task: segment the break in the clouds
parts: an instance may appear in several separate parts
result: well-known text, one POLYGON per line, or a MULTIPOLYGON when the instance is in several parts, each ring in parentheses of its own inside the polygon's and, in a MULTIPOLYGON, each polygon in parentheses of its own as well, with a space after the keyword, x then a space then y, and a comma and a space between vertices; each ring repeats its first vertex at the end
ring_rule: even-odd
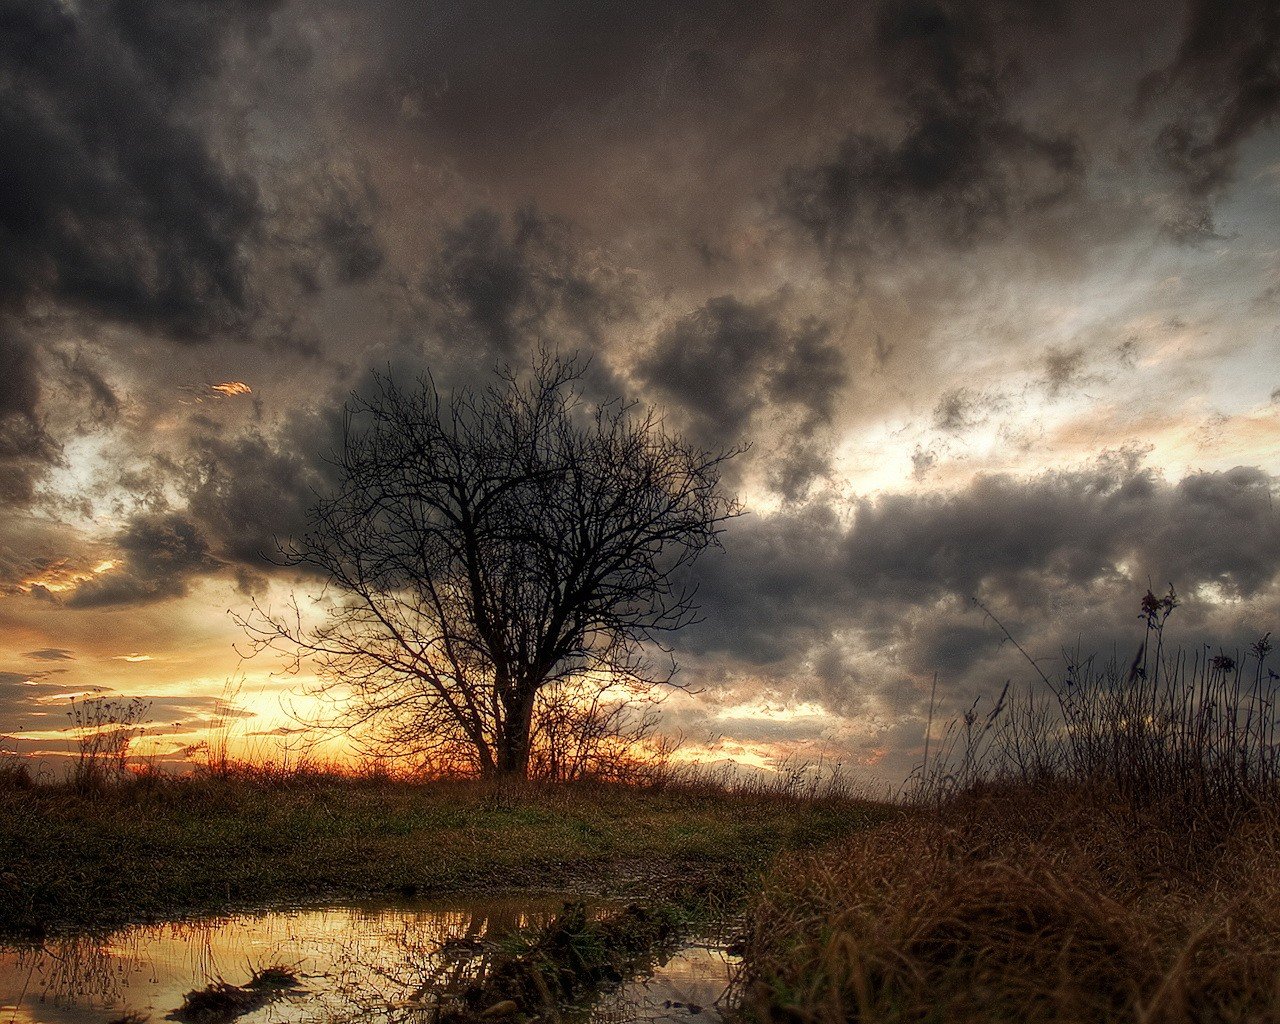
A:
POLYGON ((1072 644, 1125 645, 1146 586, 1178 588, 1185 633, 1228 645, 1276 626, 1279 376, 1280 16, 1270 2, 1106 5, 1085 0, 881 0, 873 4, 527 2, 515 10, 302 0, 144 3, 13 0, 0 18, 0 730, 47 734, 67 695, 94 687, 155 698, 179 751, 233 677, 271 695, 240 702, 253 733, 287 731, 270 665, 238 665, 234 613, 315 590, 272 560, 331 482, 345 398, 377 372, 474 386, 498 363, 523 364, 540 347, 590 356, 590 391, 658 406, 667 424, 706 448, 741 448, 727 479, 749 508, 700 572, 705 621, 677 640, 689 692, 669 704, 665 729, 748 761, 822 750, 902 769, 920 737, 924 681, 935 674, 949 708, 1021 670, 974 597, 1040 657, 1072 644))

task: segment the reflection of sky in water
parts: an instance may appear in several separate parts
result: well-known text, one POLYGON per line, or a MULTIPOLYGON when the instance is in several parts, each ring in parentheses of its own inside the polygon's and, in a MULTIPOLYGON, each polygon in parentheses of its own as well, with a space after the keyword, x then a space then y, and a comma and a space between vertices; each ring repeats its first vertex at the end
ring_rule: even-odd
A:
POLYGON ((736 958, 730 957, 719 942, 704 939, 688 943, 665 962, 644 975, 628 982, 618 991, 603 998, 589 1016, 591 1024, 630 1024, 635 1021, 650 1024, 680 1024, 684 1022, 716 1022, 722 1019, 722 999, 736 958))
MULTIPOLYGON (((544 924, 562 907, 562 897, 511 896, 435 902, 405 906, 360 906, 251 915, 177 923, 135 926, 102 936, 51 939, 42 947, 0 947, 0 1024, 104 1024, 132 1011, 159 1021, 181 1004, 184 994, 217 979, 244 985, 255 970, 274 964, 287 966, 298 975, 301 989, 239 1020, 244 1024, 365 1019, 394 1022, 424 1020, 422 993, 458 989, 470 981, 478 967, 482 940, 495 940, 519 928, 544 924)), ((713 1007, 725 987, 729 965, 716 946, 691 944, 605 1000, 591 1019, 603 1022, 719 1019, 713 1007)))

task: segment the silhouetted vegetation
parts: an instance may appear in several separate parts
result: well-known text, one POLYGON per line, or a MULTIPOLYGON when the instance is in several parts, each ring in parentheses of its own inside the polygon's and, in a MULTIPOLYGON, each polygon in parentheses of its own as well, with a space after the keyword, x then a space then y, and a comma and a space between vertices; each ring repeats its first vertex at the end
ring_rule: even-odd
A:
POLYGON ((167 1019, 179 1021, 183 1024, 224 1024, 269 1004, 289 989, 297 986, 297 978, 291 970, 278 964, 255 971, 249 982, 241 986, 218 979, 202 989, 189 992, 185 995, 182 1005, 167 1015, 167 1019))
POLYGON ((138 698, 131 699, 87 696, 70 700, 67 715, 75 745, 75 752, 71 769, 71 783, 78 791, 87 792, 102 789, 121 782, 125 777, 129 764, 131 744, 145 732, 144 720, 151 702, 138 698))

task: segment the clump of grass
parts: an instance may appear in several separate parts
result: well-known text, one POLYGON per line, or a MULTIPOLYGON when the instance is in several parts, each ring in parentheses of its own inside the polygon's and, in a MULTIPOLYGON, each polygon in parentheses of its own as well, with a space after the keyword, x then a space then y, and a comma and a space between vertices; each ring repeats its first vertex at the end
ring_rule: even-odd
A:
POLYGON ((124 699, 91 696, 70 700, 67 715, 76 747, 71 770, 71 784, 82 792, 94 792, 117 784, 126 778, 132 743, 146 733, 145 718, 150 708, 150 702, 140 698, 124 699))
POLYGON ((1261 804, 1272 804, 1280 794, 1280 675, 1267 663, 1273 650, 1269 632, 1241 651, 1214 650, 1208 645, 1171 648, 1165 643, 1166 624, 1179 603, 1172 586, 1163 597, 1147 591, 1139 614, 1146 627, 1133 658, 1064 655, 1060 672, 1052 679, 1028 656, 1038 678, 1023 689, 1005 688, 984 714, 976 702, 961 718, 947 725, 930 761, 927 757, 911 781, 911 797, 918 803, 936 805, 979 784, 1004 781, 1041 784, 1051 780, 1101 788, 1119 795, 1129 807, 1160 808, 1165 815, 1212 838, 1223 836, 1261 804))
POLYGON ((29 790, 36 784, 28 763, 19 756, 0 750, 0 790, 29 790))
POLYGON ((166 1017, 188 1024, 221 1024, 258 1009, 277 999, 286 991, 296 986, 298 978, 292 971, 282 965, 272 965, 255 972, 247 984, 238 987, 219 978, 204 988, 187 993, 181 1006, 166 1017))

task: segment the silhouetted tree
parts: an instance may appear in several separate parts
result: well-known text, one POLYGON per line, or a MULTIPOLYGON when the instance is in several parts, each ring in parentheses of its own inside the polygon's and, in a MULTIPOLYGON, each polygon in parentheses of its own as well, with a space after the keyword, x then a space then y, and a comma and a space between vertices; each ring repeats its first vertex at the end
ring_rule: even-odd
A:
POLYGON ((543 355, 524 376, 507 370, 484 390, 461 389, 443 397, 429 376, 410 389, 378 376, 369 398, 355 398, 347 409, 339 466, 341 485, 312 509, 308 533, 285 552, 290 563, 317 573, 328 583, 324 620, 311 624, 295 604, 289 617, 258 615, 249 628, 256 641, 318 658, 323 691, 342 700, 344 726, 370 729, 384 748, 491 774, 526 776, 538 708, 555 709, 544 735, 570 722, 561 700, 539 700, 539 693, 584 692, 595 701, 609 687, 646 689, 671 680, 675 662, 656 672, 652 652, 670 653, 661 638, 697 616, 685 570, 741 507, 720 489, 720 469, 733 452, 706 452, 667 431, 655 413, 621 401, 589 402, 582 393, 583 367, 575 360, 543 355))

